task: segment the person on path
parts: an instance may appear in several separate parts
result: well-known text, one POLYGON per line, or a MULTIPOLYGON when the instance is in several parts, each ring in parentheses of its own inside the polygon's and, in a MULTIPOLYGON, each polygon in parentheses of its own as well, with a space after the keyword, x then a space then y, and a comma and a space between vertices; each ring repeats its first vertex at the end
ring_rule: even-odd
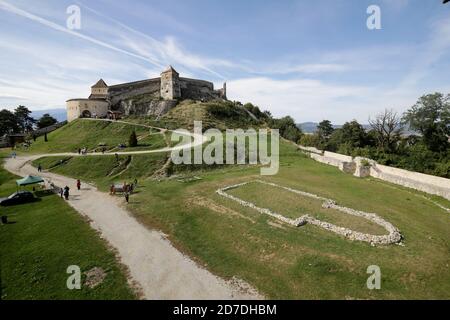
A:
POLYGON ((60 197, 63 198, 63 194, 64 192, 63 188, 60 188, 59 193, 60 191, 60 197))
POLYGON ((69 193, 70 189, 67 185, 64 189, 64 194, 65 200, 69 200, 69 193))
POLYGON ((113 183, 110 187, 110 195, 114 195, 115 193, 115 186, 113 183))
POLYGON ((125 199, 128 204, 129 202, 129 193, 127 192, 125 192, 125 199))
POLYGON ((81 155, 81 148, 78 148, 78 154, 81 155))
POLYGON ((78 190, 78 192, 81 188, 81 182, 78 178, 77 181, 76 185, 78 190))
POLYGON ((42 172, 42 168, 41 164, 38 164, 38 172, 42 172))

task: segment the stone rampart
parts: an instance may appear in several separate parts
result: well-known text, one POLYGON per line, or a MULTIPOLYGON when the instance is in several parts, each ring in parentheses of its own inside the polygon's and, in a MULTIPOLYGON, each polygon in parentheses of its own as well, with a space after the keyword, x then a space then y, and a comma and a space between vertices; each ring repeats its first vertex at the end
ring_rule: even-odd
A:
POLYGON ((371 176, 382 180, 431 194, 438 195, 450 200, 450 179, 419 173, 397 168, 381 165, 374 160, 360 157, 353 158, 345 155, 325 151, 322 155, 316 152, 316 148, 308 148, 300 146, 300 149, 308 153, 311 158, 319 162, 337 167, 342 171, 361 177, 371 176))

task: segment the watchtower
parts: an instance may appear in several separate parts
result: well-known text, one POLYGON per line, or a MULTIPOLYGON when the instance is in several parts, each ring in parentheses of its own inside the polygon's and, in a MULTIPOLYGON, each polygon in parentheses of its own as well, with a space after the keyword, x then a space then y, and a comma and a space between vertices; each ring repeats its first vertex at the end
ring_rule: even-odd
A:
POLYGON ((181 92, 179 74, 171 65, 167 70, 161 73, 161 97, 165 100, 173 100, 181 97, 181 92))
POLYGON ((97 99, 104 99, 107 97, 108 93, 108 86, 103 79, 100 79, 96 84, 91 87, 91 94, 90 98, 97 99))

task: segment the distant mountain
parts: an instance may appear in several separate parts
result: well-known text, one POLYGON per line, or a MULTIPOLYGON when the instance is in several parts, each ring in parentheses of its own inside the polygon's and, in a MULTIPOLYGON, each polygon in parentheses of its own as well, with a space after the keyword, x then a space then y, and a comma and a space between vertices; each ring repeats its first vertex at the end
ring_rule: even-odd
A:
POLYGON ((67 120, 67 114, 65 109, 48 109, 46 110, 38 110, 32 111, 32 112, 31 116, 36 119, 38 119, 43 116, 43 115, 48 113, 49 114, 60 122, 67 120))
MULTIPOLYGON (((297 127, 301 129, 304 133, 308 133, 310 134, 315 133, 317 129, 318 123, 312 122, 307 122, 303 123, 297 124, 297 127)), ((362 124, 363 128, 367 130, 370 130, 370 125, 366 124, 362 124)), ((337 129, 342 127, 342 125, 333 125, 334 128, 337 129)))
MULTIPOLYGON (((301 129, 304 133, 311 134, 315 133, 317 130, 318 123, 312 122, 307 122, 303 123, 297 124, 297 127, 301 129)), ((415 132, 408 127, 407 126, 403 128, 403 136, 417 135, 421 135, 416 132, 415 132)), ((363 128, 368 132, 371 128, 369 124, 362 124, 363 128)), ((334 128, 337 129, 342 127, 342 125, 333 125, 334 128)))
POLYGON ((297 127, 301 129, 304 133, 314 133, 317 129, 318 123, 312 122, 307 122, 303 123, 297 124, 297 127))

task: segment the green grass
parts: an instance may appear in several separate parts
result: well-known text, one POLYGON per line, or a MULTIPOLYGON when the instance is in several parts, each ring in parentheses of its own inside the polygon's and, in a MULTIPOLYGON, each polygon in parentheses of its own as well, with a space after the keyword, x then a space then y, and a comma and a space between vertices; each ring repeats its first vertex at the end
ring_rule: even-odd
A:
POLYGON ((70 158, 64 157, 45 157, 33 161, 33 165, 36 167, 40 164, 43 170, 48 170, 55 173, 71 177, 95 184, 104 191, 108 190, 109 185, 113 182, 133 181, 135 178, 144 179, 151 177, 157 170, 163 166, 167 159, 167 155, 163 153, 150 154, 126 156, 120 156, 117 162, 115 156, 97 156, 75 157, 70 158))
POLYGON ((86 147, 90 150, 94 150, 101 151, 100 143, 106 145, 107 150, 115 148, 120 144, 128 145, 128 140, 133 130, 135 130, 138 137, 145 137, 138 144, 137 148, 128 148, 128 150, 158 149, 165 146, 165 141, 163 135, 152 135, 147 137, 148 133, 156 131, 139 126, 134 126, 127 124, 112 122, 78 119, 49 134, 48 135, 48 142, 45 142, 43 136, 38 138, 27 151, 22 147, 20 151, 34 154, 45 153, 75 152, 80 148, 86 147))
POLYGON ((240 187, 226 192, 243 200, 252 202, 259 207, 270 209, 289 218, 294 219, 298 218, 304 215, 308 215, 323 221, 329 222, 341 226, 349 228, 353 230, 365 233, 380 235, 387 234, 386 230, 377 224, 362 218, 346 214, 336 209, 328 209, 322 208, 323 201, 296 194, 276 187, 265 185, 255 182, 240 187))
MULTIPOLYGON (((214 192, 220 187, 261 178, 258 167, 240 166, 224 166, 211 170, 195 170, 190 173, 186 167, 180 173, 200 175, 201 180, 184 183, 176 179, 159 181, 140 179, 140 188, 128 207, 143 224, 162 230, 177 248, 193 257, 215 273, 226 278, 236 276, 247 281, 271 299, 450 299, 450 293, 450 222, 448 213, 423 197, 422 193, 393 185, 374 179, 360 179, 343 173, 333 167, 318 163, 306 157, 289 144, 283 142, 280 147, 281 159, 280 171, 277 175, 263 178, 268 181, 335 200, 344 206, 377 214, 398 227, 404 236, 404 247, 395 245, 380 247, 372 247, 367 243, 351 241, 312 225, 296 228, 283 224, 250 208, 244 208, 237 203, 219 196, 214 192), (366 288, 367 267, 374 264, 380 266, 382 274, 382 290, 371 291, 366 288)), ((302 207, 308 210, 317 209, 317 203, 303 203, 301 198, 292 199, 281 195, 263 185, 258 189, 237 189, 247 201, 269 201, 276 209, 293 212, 302 207)), ((73 176, 75 171, 102 184, 105 178, 101 166, 111 166, 110 160, 99 158, 99 171, 92 169, 94 163, 82 157, 78 162, 53 170, 73 176)), ((325 219, 339 219, 344 224, 353 223, 360 228, 371 228, 370 224, 347 220, 337 214, 326 216, 320 210, 316 213, 325 219)), ((144 158, 135 158, 136 174, 149 175, 148 164, 139 164, 144 158)), ((450 201, 434 196, 435 200, 450 208, 450 201)))
MULTIPOLYGON (((56 195, 41 195, 40 201, 33 203, 10 207, 0 207, 1 215, 7 215, 10 223, 6 225, 0 225, 0 272, 1 292, 0 296, 2 300, 15 299, 65 299, 136 299, 135 295, 128 286, 123 267, 117 262, 114 254, 108 247, 106 242, 100 239, 99 235, 89 226, 89 222, 56 195), (83 273, 94 267, 99 267, 108 273, 102 284, 92 289, 82 285, 82 290, 68 290, 66 284, 69 275, 65 272, 70 265, 78 265, 83 273)), ((0 196, 7 196, 15 191, 15 176, 0 168, 0 196)), ((85 280, 84 273, 81 281, 85 280)))

